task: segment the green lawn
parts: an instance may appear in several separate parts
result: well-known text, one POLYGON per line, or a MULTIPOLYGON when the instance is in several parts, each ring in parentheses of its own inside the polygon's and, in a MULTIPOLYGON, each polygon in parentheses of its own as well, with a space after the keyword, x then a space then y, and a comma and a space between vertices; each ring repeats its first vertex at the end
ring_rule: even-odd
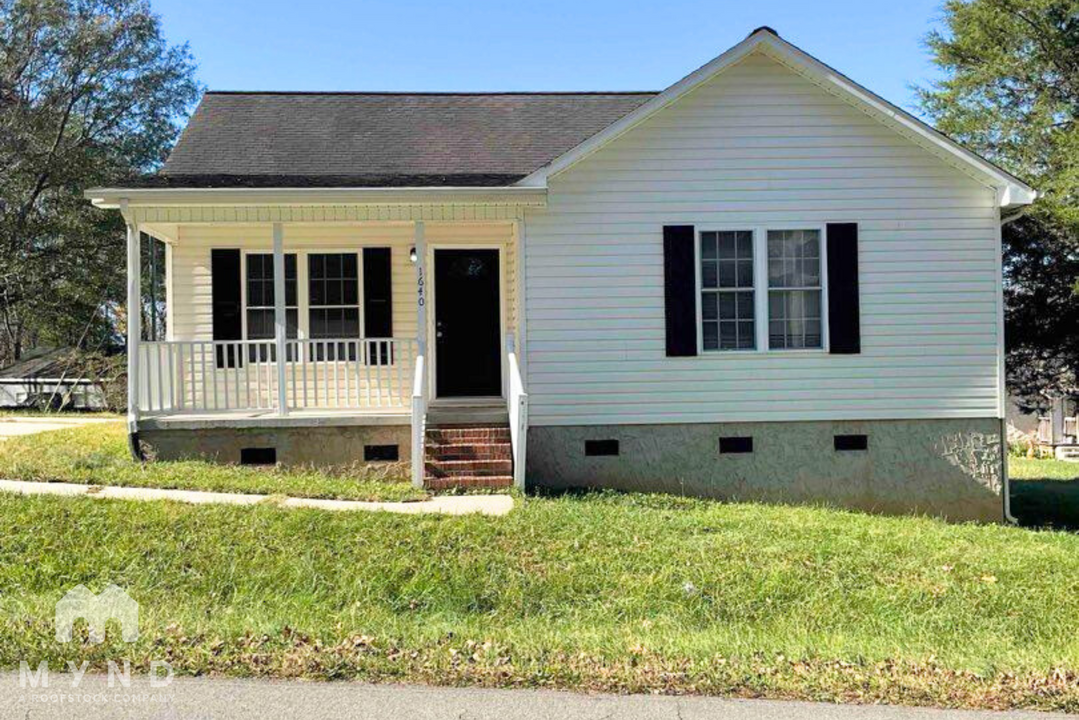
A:
POLYGON ((1024 525, 1044 525, 1067 529, 1079 530, 1079 463, 1056 460, 1033 459, 1009 456, 1009 476, 1011 480, 1013 513, 1024 525))
POLYGON ((923 518, 886 518, 823 509, 723 503, 644 495, 593 494, 526 499, 506 518, 421 516, 208 506, 0 495, 0 668, 87 660, 98 669, 109 659, 129 657, 137 671, 154 658, 168 658, 178 673, 558 687, 599 690, 681 692, 874 702, 1079 711, 1079 536, 1001 526, 951 525, 923 518), (100 646, 53 641, 53 605, 78 582, 98 592, 110 581, 126 589, 140 604, 141 636, 132 646, 113 638, 100 646))
POLYGON ((425 492, 412 488, 408 480, 408 468, 406 464, 357 466, 326 471, 303 468, 254 468, 194 461, 137 463, 130 456, 123 422, 96 424, 0 440, 0 478, 112 485, 294 495, 299 496, 367 500, 403 500, 426 497, 425 492))
POLYGON ((1035 459, 1023 457, 1009 456, 1008 461, 1009 477, 1016 480, 1055 480, 1062 481, 1079 480, 1079 462, 1070 462, 1052 459, 1035 459))

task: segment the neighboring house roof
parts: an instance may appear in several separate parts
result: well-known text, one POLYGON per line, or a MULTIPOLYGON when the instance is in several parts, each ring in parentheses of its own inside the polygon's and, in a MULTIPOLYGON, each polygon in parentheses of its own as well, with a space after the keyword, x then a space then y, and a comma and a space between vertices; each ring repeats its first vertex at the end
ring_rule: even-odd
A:
POLYGON ((692 91, 753 52, 762 52, 830 93, 837 96, 953 165, 973 174, 997 190, 997 202, 1003 207, 1030 204, 1037 196, 1037 192, 1023 181, 951 139, 909 113, 883 99, 780 37, 771 27, 763 26, 753 31, 747 38, 610 125, 522 180, 521 185, 545 186, 548 178, 570 167, 692 91))
MULTIPOLYGON (((35 348, 26 352, 21 359, 10 365, 0 369, 0 382, 56 380, 72 370, 70 356, 73 351, 69 348, 35 348)), ((70 378, 74 381, 78 376, 70 378)))
POLYGON ((147 185, 170 187, 385 187, 418 186, 503 186, 512 184, 657 95, 653 93, 345 93, 209 92, 204 96, 160 174, 148 180, 147 185))

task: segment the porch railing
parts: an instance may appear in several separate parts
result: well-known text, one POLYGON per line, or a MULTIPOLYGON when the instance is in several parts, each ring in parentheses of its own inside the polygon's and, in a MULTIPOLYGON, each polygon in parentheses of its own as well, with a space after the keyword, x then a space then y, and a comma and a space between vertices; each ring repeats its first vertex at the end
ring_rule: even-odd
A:
POLYGON ((413 486, 418 488, 423 486, 425 467, 425 445, 427 398, 428 392, 424 356, 419 354, 414 364, 414 374, 411 398, 411 434, 412 482, 413 486))
POLYGON ((509 376, 508 381, 507 404, 512 451, 514 463, 514 483, 516 487, 523 489, 525 480, 526 458, 526 448, 528 428, 528 397, 520 371, 516 353, 511 350, 507 354, 509 376))
MULTIPOLYGON (((187 341, 141 342, 139 346, 139 411, 150 414, 200 413, 223 411, 279 411, 277 348, 274 340, 218 341, 187 341)), ((337 339, 291 339, 285 342, 285 397, 288 410, 323 409, 408 409, 411 402, 411 384, 418 342, 411 338, 341 338, 337 339)))

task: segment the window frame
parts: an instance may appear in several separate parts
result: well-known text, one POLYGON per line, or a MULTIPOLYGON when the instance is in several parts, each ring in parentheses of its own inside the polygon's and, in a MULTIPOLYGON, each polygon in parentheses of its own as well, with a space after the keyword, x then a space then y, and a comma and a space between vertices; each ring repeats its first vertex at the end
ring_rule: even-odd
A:
MULTIPOLYGON (((761 226, 761 246, 765 252, 763 267, 764 286, 763 301, 765 324, 764 330, 765 344, 769 352, 788 354, 825 354, 829 353, 827 262, 827 225, 823 223, 785 223, 781 224, 761 226), (771 319, 769 312, 769 294, 772 289, 768 283, 767 261, 768 241, 768 232, 773 231, 779 232, 788 231, 804 231, 813 230, 818 231, 820 258, 819 274, 820 282, 819 290, 821 294, 820 304, 821 342, 820 347, 806 348, 771 348, 770 337, 768 330, 771 319)), ((777 291, 797 290, 799 288, 776 288, 777 291)))
MULTIPOLYGON (((347 247, 329 247, 287 248, 284 255, 295 255, 297 259, 297 309, 298 313, 297 338, 290 338, 286 340, 310 340, 310 317, 308 256, 312 254, 352 254, 357 256, 357 296, 359 312, 359 339, 364 339, 366 331, 363 308, 364 289, 363 278, 363 248, 368 247, 388 247, 376 244, 347 247)), ((247 255, 259 255, 272 254, 272 249, 268 251, 262 248, 241 248, 241 285, 242 311, 241 315, 242 335, 244 341, 248 341, 247 312, 247 255)), ((287 358, 287 364, 298 361, 287 358)), ((391 245, 391 265, 393 249, 391 245)))
POLYGON ((697 321, 697 349, 699 355, 710 354, 758 353, 762 348, 758 322, 760 306, 757 292, 760 280, 757 260, 759 256, 756 227, 748 225, 721 227, 716 226, 700 227, 695 229, 695 266, 696 288, 695 298, 697 321), (704 322, 702 297, 705 292, 728 293, 750 292, 753 297, 754 319, 754 348, 724 348, 704 349, 704 322), (707 233, 723 233, 726 232, 749 232, 751 237, 753 271, 752 275, 753 285, 751 289, 739 288, 704 288, 702 264, 703 259, 702 238, 707 233))
POLYGON ((701 224, 694 227, 695 291, 697 342, 697 356, 716 357, 773 354, 788 356, 817 356, 829 353, 830 337, 828 322, 827 225, 821 222, 795 222, 769 223, 748 222, 740 223, 701 224), (770 288, 768 282, 768 231, 791 231, 796 230, 816 230, 820 235, 821 348, 774 348, 770 346, 768 329, 770 320, 768 301, 770 288), (755 348, 715 349, 705 349, 703 334, 704 321, 702 306, 703 281, 701 265, 702 257, 702 237, 703 233, 734 231, 751 232, 753 245, 753 279, 755 348))
MULTIPOLYGON (((366 335, 364 312, 364 290, 363 279, 364 271, 362 246, 358 249, 354 248, 341 250, 335 249, 312 248, 304 251, 304 313, 305 331, 310 338, 310 314, 312 307, 310 300, 310 269, 309 258, 313 255, 356 255, 357 283, 357 301, 355 305, 324 305, 314 306, 320 309, 346 309, 355 307, 357 311, 358 338, 318 338, 318 340, 353 339, 363 339, 366 335)), ((391 265, 392 263, 392 249, 391 251, 391 265)))
MULTIPOLYGON (((249 256, 273 255, 272 249, 268 252, 255 249, 241 250, 241 274, 242 314, 241 328, 243 340, 272 341, 273 338, 260 338, 254 339, 249 337, 248 316, 249 310, 259 310, 274 309, 274 306, 250 306, 248 302, 248 268, 249 256)), ((287 338, 287 340, 303 339, 302 320, 302 307, 300 282, 301 278, 300 265, 302 254, 298 251, 288 251, 284 255, 295 255, 297 264, 296 273, 296 305, 292 306, 297 312, 297 338, 287 338)), ((286 311, 290 308, 287 304, 286 311)))

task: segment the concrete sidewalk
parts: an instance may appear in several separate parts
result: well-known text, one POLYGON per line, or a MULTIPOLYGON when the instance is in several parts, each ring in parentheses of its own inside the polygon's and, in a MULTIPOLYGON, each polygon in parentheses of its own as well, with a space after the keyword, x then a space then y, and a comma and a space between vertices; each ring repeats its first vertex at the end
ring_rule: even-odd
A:
POLYGON ((133 678, 130 687, 109 687, 105 675, 86 675, 75 689, 70 675, 51 674, 49 688, 20 688, 18 673, 0 675, 0 717, 29 720, 76 719, 100 720, 168 719, 183 720, 274 720, 299 718, 325 720, 329 718, 435 720, 447 719, 490 720, 560 720, 570 718, 632 720, 703 720, 708 717, 729 720, 1033 720, 1073 717, 1029 712, 975 712, 880 706, 855 706, 812 703, 689 697, 590 695, 554 691, 510 690, 314 682, 175 678, 166 688, 152 688, 146 678, 133 678))
POLYGON ((121 422, 122 418, 111 416, 100 417, 91 415, 83 416, 76 414, 38 415, 34 416, 15 414, 7 416, 0 416, 0 440, 11 437, 16 437, 49 431, 65 429, 92 424, 121 422))
POLYGON ((514 499, 507 495, 482 495, 436 496, 424 501, 389 502, 375 502, 275 496, 271 495, 115 486, 94 486, 83 484, 60 482, 37 482, 13 480, 0 480, 0 491, 25 495, 52 495, 145 501, 166 500, 195 504, 254 505, 264 503, 286 508, 310 508, 334 511, 379 511, 403 514, 417 514, 428 513, 454 515, 479 514, 494 516, 506 515, 513 509, 514 499))

